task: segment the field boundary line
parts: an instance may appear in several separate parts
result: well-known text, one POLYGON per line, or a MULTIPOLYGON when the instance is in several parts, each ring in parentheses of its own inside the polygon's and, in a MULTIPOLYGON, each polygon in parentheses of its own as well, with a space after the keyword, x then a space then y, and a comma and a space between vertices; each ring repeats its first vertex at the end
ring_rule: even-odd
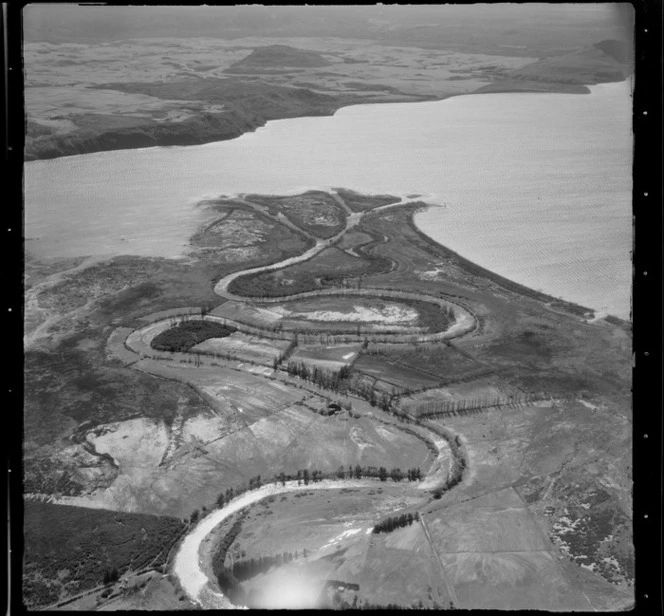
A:
POLYGON ((419 518, 430 548, 439 566, 443 580, 449 595, 457 608, 461 608, 452 584, 451 584, 439 555, 435 549, 427 526, 423 512, 419 512, 419 518))

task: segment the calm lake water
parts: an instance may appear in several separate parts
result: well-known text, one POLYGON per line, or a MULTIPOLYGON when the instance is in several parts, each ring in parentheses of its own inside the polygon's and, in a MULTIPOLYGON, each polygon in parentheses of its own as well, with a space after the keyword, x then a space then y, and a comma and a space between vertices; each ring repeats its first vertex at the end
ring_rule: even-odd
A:
POLYGON ((631 86, 627 82, 594 86, 590 95, 544 94, 492 94, 456 97, 439 102, 353 106, 339 110, 334 116, 280 120, 234 140, 190 147, 153 148, 97 153, 25 164, 25 220, 26 250, 39 257, 126 254, 174 257, 186 253, 188 238, 208 214, 196 205, 201 198, 242 192, 295 193, 309 188, 342 186, 362 191, 422 195, 437 206, 415 217, 418 225, 430 236, 476 262, 520 283, 618 316, 629 317, 631 276, 631 86))

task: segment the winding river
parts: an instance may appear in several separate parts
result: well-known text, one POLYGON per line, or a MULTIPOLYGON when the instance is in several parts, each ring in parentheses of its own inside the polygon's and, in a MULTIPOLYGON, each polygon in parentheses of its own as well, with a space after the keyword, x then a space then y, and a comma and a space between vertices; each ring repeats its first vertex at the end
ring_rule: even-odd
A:
MULTIPOLYGON (((349 479, 345 481, 329 480, 303 485, 296 481, 269 484, 240 495, 221 508, 213 511, 197 523, 179 544, 172 568, 181 586, 192 601, 205 609, 231 609, 235 607, 220 591, 215 581, 210 579, 205 571, 207 564, 201 562, 201 546, 221 523, 239 511, 271 495, 302 490, 336 489, 346 487, 364 488, 373 486, 376 482, 349 479)), ((418 337, 421 342, 435 343, 448 338, 461 336, 476 328, 476 319, 468 310, 448 300, 421 293, 361 289, 346 291, 345 295, 372 296, 386 296, 405 299, 409 298, 433 302, 441 306, 454 305, 457 320, 447 331, 418 337)), ((230 274, 220 280, 215 287, 215 292, 221 296, 236 300, 256 300, 236 295, 228 291, 228 285, 239 276, 279 269, 311 258, 339 239, 359 222, 367 212, 348 215, 344 229, 331 239, 317 241, 315 246, 298 256, 285 259, 279 262, 230 274)), ((151 341, 154 336, 173 325, 173 315, 164 318, 160 313, 157 318, 145 326, 124 335, 122 342, 126 350, 131 351, 138 356, 172 360, 186 353, 171 354, 154 351, 151 347, 151 341)), ((426 490, 446 481, 449 476, 439 476, 441 464, 433 464, 419 489, 426 490)), ((440 434, 421 425, 420 429, 427 431, 438 451, 438 463, 443 456, 454 455, 440 434)), ((314 297, 335 294, 335 290, 318 290, 270 300, 281 302, 307 297, 314 297)), ((407 203, 405 198, 398 203, 373 209, 374 211, 407 203)), ((385 334, 387 338, 397 341, 402 337, 397 334, 385 334)), ((200 363, 220 361, 199 357, 200 363)), ((347 206, 339 196, 335 196, 348 212, 347 206)), ((212 315, 198 318, 215 319, 212 315)))

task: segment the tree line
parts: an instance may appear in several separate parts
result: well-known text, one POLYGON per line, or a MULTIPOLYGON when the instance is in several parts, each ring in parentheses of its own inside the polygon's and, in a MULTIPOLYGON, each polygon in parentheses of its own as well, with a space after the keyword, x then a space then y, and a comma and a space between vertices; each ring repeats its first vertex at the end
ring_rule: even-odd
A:
POLYGON ((491 398, 485 397, 476 397, 467 399, 455 400, 437 400, 431 401, 418 405, 415 410, 420 418, 432 417, 436 416, 492 407, 497 407, 512 404, 524 404, 529 403, 547 398, 544 393, 525 393, 521 394, 513 394, 509 396, 503 396, 497 395, 491 398))
POLYGON ((400 516, 389 517, 381 521, 373 527, 372 534, 388 533, 398 528, 412 525, 413 521, 417 521, 420 519, 418 511, 414 513, 410 512, 399 515, 400 516))
MULTIPOLYGON (((389 471, 384 467, 368 466, 364 467, 358 464, 354 467, 349 465, 347 471, 342 465, 335 471, 326 473, 317 469, 300 469, 294 475, 283 472, 276 474, 270 479, 264 480, 259 474, 251 478, 246 486, 230 487, 219 494, 215 502, 217 507, 221 508, 234 498, 248 491, 257 489, 266 484, 272 483, 285 485, 286 481, 297 481, 299 485, 319 482, 326 478, 348 479, 360 479, 364 477, 375 478, 385 481, 389 478, 396 482, 406 479, 411 482, 422 480, 421 468, 417 467, 407 469, 405 475, 400 468, 396 467, 389 471)), ((205 514, 208 508, 204 507, 200 511, 196 509, 190 514, 189 523, 194 524, 200 519, 201 513, 205 514)))
POLYGON ((337 392, 344 393, 348 388, 347 382, 351 370, 348 365, 344 365, 337 371, 327 370, 314 365, 310 369, 303 361, 297 362, 292 361, 287 363, 286 372, 291 376, 296 376, 314 384, 322 388, 331 390, 337 392))

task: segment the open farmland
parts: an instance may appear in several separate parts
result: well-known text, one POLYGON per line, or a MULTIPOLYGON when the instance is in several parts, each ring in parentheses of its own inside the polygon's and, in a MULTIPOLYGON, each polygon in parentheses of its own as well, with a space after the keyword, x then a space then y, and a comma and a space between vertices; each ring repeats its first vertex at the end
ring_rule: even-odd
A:
POLYGON ((225 338, 214 338, 208 339, 191 348, 193 352, 200 352, 214 356, 228 357, 265 364, 272 364, 273 360, 282 355, 288 349, 290 342, 282 340, 267 340, 267 339, 236 332, 225 338))
POLYGON ((97 434, 87 437, 98 453, 111 455, 117 468, 116 478, 96 493, 62 498, 62 502, 87 506, 185 516, 195 508, 211 504, 211 494, 236 486, 257 475, 270 477, 276 472, 295 473, 297 469, 314 467, 330 473, 341 465, 427 467, 431 454, 423 441, 397 429, 374 424, 369 418, 342 416, 323 417, 314 410, 325 408, 325 400, 316 395, 250 374, 227 369, 142 360, 134 364, 137 369, 190 383, 215 410, 192 417, 176 416, 170 424, 144 419, 138 419, 100 426, 97 434))
POLYGON ((290 562, 272 566, 269 570, 248 579, 243 585, 252 605, 257 607, 274 605, 276 587, 297 589, 303 585, 317 589, 311 598, 321 607, 338 607, 345 601, 348 605, 389 604, 411 605, 409 599, 421 593, 422 605, 428 607, 447 605, 445 590, 437 578, 434 558, 420 526, 416 524, 388 535, 371 535, 371 530, 377 521, 394 510, 416 505, 423 497, 414 485, 396 487, 390 483, 378 483, 374 489, 346 489, 278 495, 264 500, 252 507, 242 522, 242 528, 226 557, 226 565, 293 551, 298 555, 290 562), (341 593, 335 604, 334 594, 327 595, 324 584, 328 580, 337 580, 351 587, 341 593), (405 566, 409 575, 403 575, 405 566))
POLYGON ((368 274, 377 269, 384 269, 381 263, 378 268, 374 263, 360 257, 356 257, 335 247, 330 247, 306 262, 281 269, 277 271, 250 275, 236 279, 232 284, 230 290, 237 294, 250 297, 263 297, 285 296, 317 289, 335 282, 368 274))
POLYGON ((362 345, 356 344, 354 345, 335 345, 331 346, 313 345, 299 345, 291 356, 290 361, 297 362, 301 361, 310 366, 315 365, 325 369, 336 371, 340 370, 343 366, 347 366, 353 363, 359 355, 362 345))

